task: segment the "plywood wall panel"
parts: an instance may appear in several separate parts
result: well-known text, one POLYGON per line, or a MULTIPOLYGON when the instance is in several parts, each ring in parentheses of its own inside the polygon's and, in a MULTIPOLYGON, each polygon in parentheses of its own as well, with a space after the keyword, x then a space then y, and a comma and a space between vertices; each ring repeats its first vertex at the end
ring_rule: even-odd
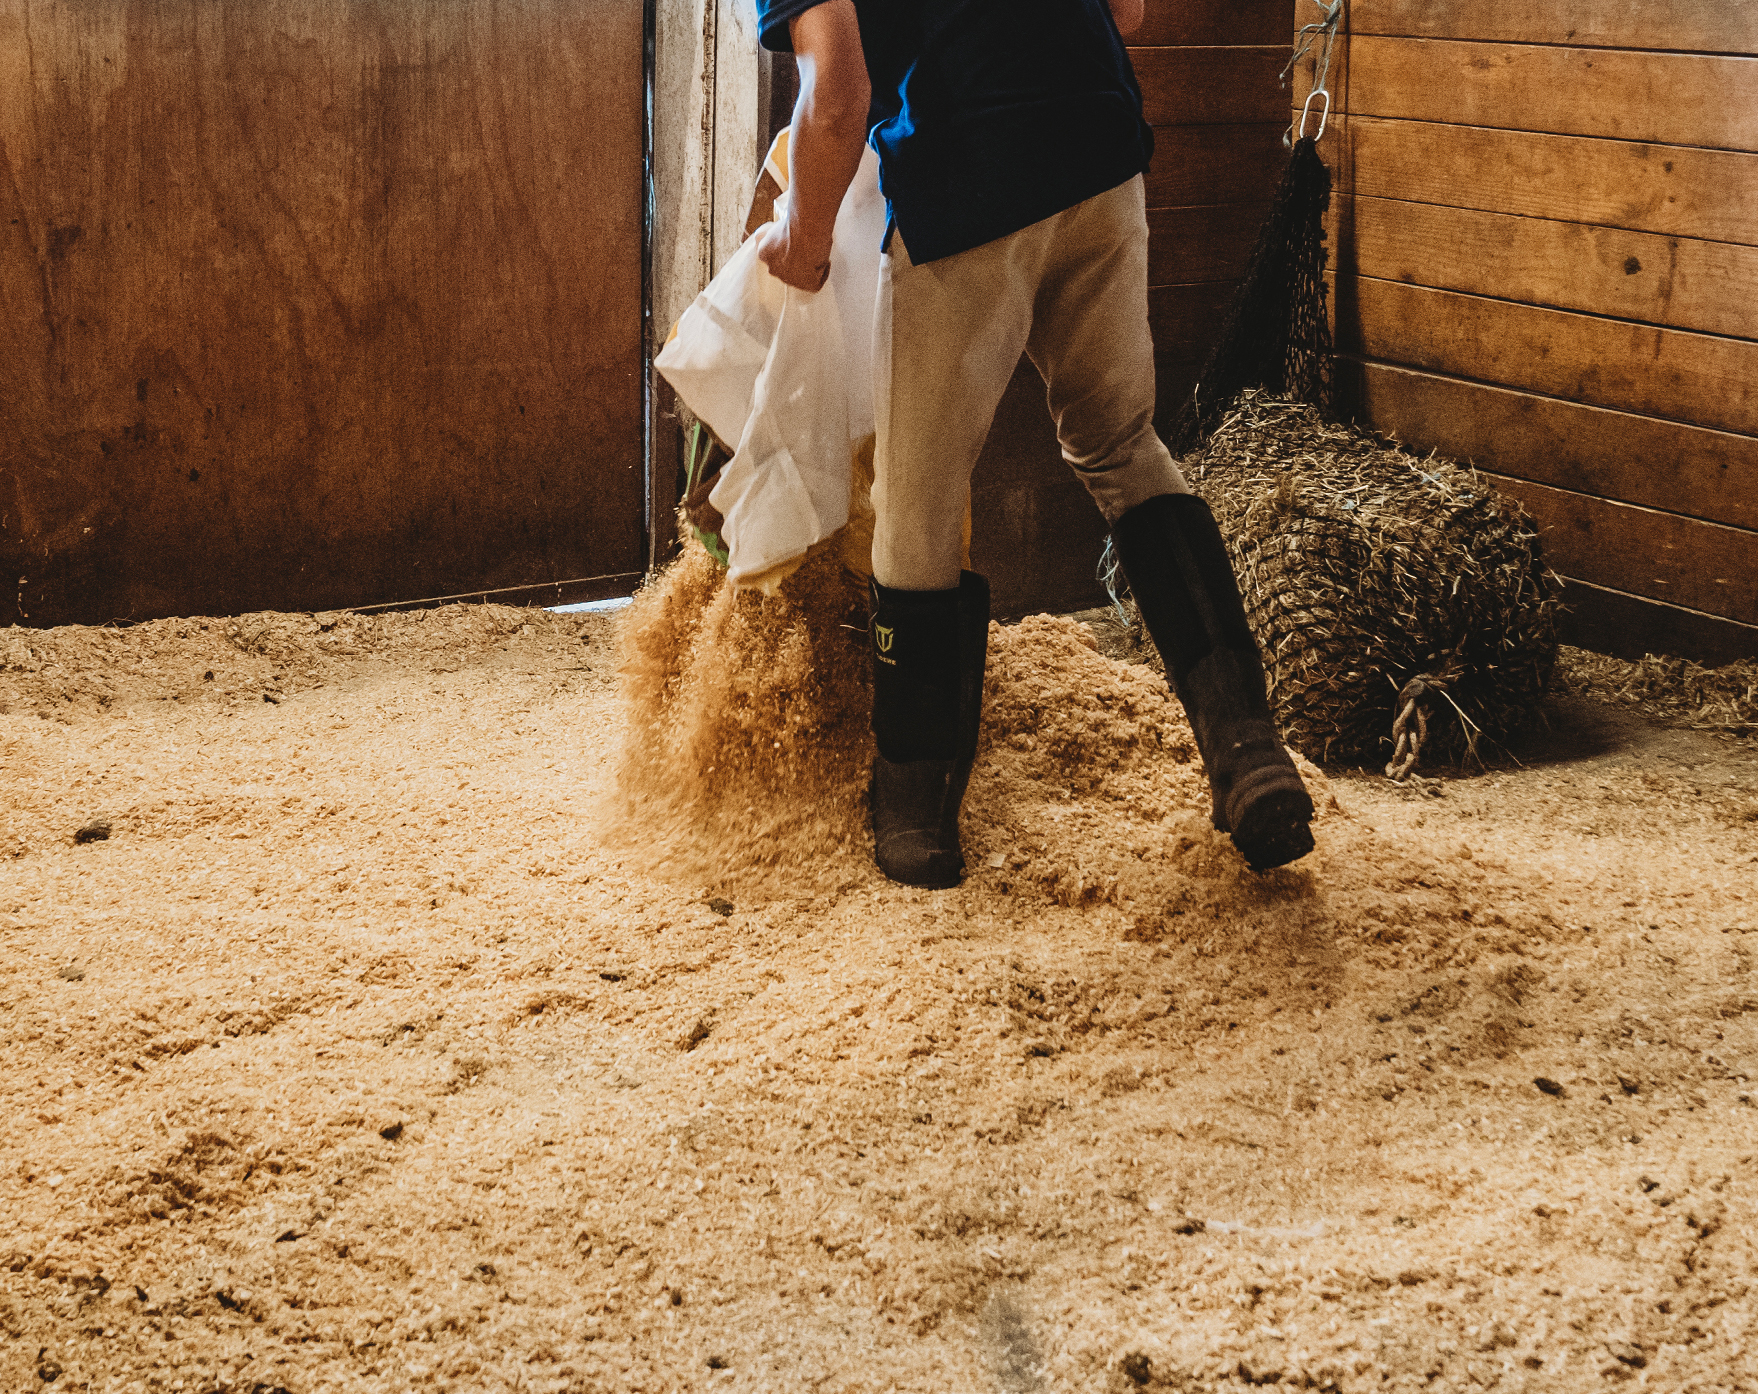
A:
POLYGON ((641 329, 642 24, 638 6, 555 0, 487 10, 426 0, 388 9, 299 0, 39 6, 0 4, 0 552, 27 585, 0 590, 0 624, 18 613, 32 623, 369 603, 639 570, 642 562, 641 329))

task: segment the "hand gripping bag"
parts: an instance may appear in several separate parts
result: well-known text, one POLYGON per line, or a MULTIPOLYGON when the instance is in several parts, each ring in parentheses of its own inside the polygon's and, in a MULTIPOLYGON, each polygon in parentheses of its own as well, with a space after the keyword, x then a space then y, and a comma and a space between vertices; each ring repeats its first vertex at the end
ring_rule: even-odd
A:
MULTIPOLYGON (((851 472, 869 472, 874 421, 871 348, 885 207, 878 185, 878 159, 869 147, 845 198, 835 226, 829 280, 817 294, 798 291, 777 281, 756 257, 757 239, 750 236, 682 317, 655 364, 685 403, 722 442, 737 443, 710 494, 733 585, 772 589, 815 545, 832 537, 849 522, 851 472)), ((787 181, 785 132, 765 162, 765 170, 784 192, 787 181)), ((786 215, 778 198, 775 217, 786 215)))

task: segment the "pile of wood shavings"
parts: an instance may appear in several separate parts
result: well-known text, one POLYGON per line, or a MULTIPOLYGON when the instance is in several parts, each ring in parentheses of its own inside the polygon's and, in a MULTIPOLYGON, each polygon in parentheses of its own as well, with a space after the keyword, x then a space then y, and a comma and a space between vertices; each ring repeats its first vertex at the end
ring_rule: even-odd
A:
MULTIPOLYGON (((55 670, 0 672, 0 1050, 0 1206, 0 1387, 323 1391, 941 1390, 1023 1386, 1115 1392, 1294 1386, 1576 1394, 1629 1381, 1703 1392, 1754 1386, 1754 1027, 1750 822, 1696 770, 1539 768, 1455 785, 1443 800, 1317 777, 1319 850, 1295 868, 1255 877, 1211 828, 1183 718, 1150 671, 1103 658, 1082 626, 1046 616, 992 633, 989 731, 966 807, 967 882, 934 894, 887 884, 863 856, 858 715, 828 703, 793 717, 777 694, 803 691, 787 635, 815 622, 780 605, 728 654, 774 654, 749 680, 749 752, 815 735, 858 783, 850 799, 777 828, 783 858, 728 858, 696 882, 638 856, 646 812, 618 813, 617 780, 644 708, 606 622, 493 610, 384 618, 352 658, 327 655, 311 617, 288 616, 282 701, 245 700, 272 660, 213 643, 216 626, 10 635, 53 657, 55 670), (102 707, 88 686, 103 667, 127 676, 102 707), (82 845, 74 831, 100 812, 113 835, 82 845)), ((725 797, 770 777, 737 764, 725 797)), ((799 751, 794 798, 818 790, 799 751)))

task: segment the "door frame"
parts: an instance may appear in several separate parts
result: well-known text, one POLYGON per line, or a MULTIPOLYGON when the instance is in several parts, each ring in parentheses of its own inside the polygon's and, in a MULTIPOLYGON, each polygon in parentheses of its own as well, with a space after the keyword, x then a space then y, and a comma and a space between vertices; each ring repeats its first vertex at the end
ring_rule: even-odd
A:
POLYGON ((740 245, 761 162, 775 133, 788 124, 798 84, 792 59, 760 48, 752 0, 644 0, 647 105, 644 129, 643 310, 646 501, 646 564, 649 577, 677 553, 675 511, 681 494, 682 432, 675 395, 652 364, 681 313, 740 245))

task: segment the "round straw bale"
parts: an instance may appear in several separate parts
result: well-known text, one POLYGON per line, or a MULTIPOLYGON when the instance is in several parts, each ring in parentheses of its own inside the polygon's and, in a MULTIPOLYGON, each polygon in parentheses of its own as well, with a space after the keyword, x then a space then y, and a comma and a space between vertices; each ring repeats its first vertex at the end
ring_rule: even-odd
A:
POLYGON ((1194 488, 1210 503, 1229 545, 1250 621, 1262 647, 1275 714, 1288 743, 1316 761, 1384 763, 1391 754, 1400 693, 1414 678, 1426 679, 1424 759, 1456 759, 1476 751, 1479 741, 1503 741, 1534 716, 1556 661, 1560 584, 1544 563, 1536 524, 1518 502, 1496 492, 1478 472, 1432 455, 1422 459, 1347 426, 1327 422, 1309 405, 1248 390, 1203 447, 1183 462, 1194 488))

